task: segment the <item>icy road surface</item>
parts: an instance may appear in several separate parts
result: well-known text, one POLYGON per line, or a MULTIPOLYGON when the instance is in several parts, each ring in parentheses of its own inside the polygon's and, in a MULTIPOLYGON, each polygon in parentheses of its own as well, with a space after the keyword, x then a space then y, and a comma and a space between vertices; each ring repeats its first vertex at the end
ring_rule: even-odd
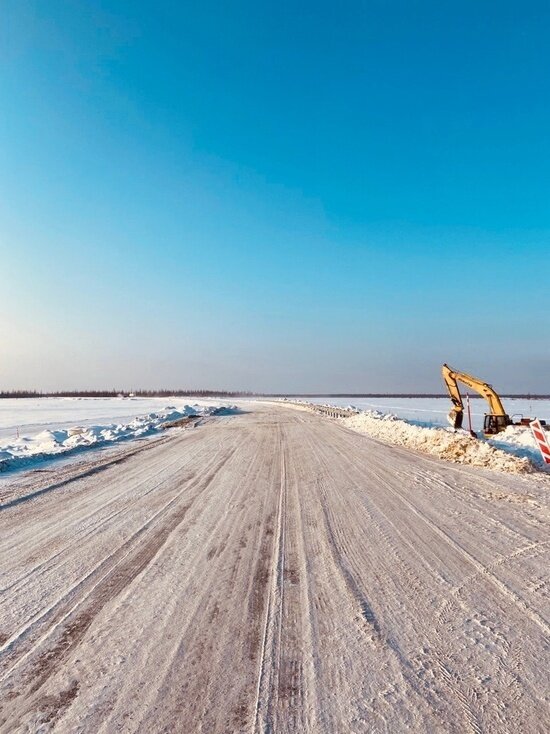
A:
POLYGON ((250 412, 230 417, 206 419, 203 425, 123 448, 108 460, 96 456, 86 464, 30 473, 0 490, 0 732, 235 732, 318 733, 373 732, 541 732, 550 730, 548 691, 549 650, 548 478, 513 478, 451 465, 379 443, 307 411, 249 403, 250 412))

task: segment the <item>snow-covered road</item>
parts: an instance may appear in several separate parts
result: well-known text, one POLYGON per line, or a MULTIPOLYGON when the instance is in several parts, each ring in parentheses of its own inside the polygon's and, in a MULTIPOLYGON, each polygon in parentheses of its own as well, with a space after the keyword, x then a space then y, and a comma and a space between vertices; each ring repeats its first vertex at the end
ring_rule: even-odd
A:
POLYGON ((550 617, 548 476, 511 477, 453 465, 380 443, 305 410, 251 402, 241 415, 206 418, 201 425, 121 448, 116 455, 92 457, 87 464, 36 471, 1 487, 0 502, 0 731, 113 732, 259 732, 328 734, 334 732, 540 732, 550 730, 548 691, 550 617))

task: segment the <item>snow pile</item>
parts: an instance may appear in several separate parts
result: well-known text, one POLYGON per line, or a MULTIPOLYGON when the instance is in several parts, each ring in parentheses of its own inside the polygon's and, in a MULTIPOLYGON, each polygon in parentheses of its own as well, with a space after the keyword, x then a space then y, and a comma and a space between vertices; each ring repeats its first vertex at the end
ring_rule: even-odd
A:
POLYGON ((498 471, 518 474, 532 471, 533 467, 527 455, 519 456, 506 452, 496 445, 472 437, 465 433, 456 433, 450 430, 413 425, 390 414, 384 414, 377 411, 364 411, 348 418, 340 419, 347 427, 388 443, 414 449, 452 462, 482 467, 498 471))
MULTIPOLYGON (((526 426, 508 426, 506 429, 489 440, 492 445, 501 450, 513 453, 517 456, 522 457, 527 459, 539 469, 550 469, 547 465, 545 465, 536 441, 530 428, 526 426)), ((550 443, 550 432, 547 432, 548 439, 550 443)))
POLYGON ((171 405, 159 412, 136 417, 128 423, 101 425, 74 426, 66 429, 52 430, 44 430, 31 437, 21 437, 0 445, 0 471, 55 457, 61 454, 65 455, 88 448, 105 446, 119 441, 138 438, 151 435, 163 429, 165 425, 189 416, 200 416, 230 414, 236 410, 234 407, 186 405, 177 409, 171 405))

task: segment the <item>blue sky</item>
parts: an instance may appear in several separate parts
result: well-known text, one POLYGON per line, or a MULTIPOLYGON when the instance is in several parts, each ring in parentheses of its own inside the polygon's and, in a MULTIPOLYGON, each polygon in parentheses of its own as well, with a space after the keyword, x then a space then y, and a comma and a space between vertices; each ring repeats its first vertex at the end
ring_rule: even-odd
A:
POLYGON ((251 3, 94 2, 6 0, 0 30, 0 237, 2 285, 0 292, 1 386, 46 388, 182 386, 284 391, 439 391, 439 365, 443 360, 491 381, 503 391, 550 391, 550 74, 550 6, 546 3, 349 2, 251 3))

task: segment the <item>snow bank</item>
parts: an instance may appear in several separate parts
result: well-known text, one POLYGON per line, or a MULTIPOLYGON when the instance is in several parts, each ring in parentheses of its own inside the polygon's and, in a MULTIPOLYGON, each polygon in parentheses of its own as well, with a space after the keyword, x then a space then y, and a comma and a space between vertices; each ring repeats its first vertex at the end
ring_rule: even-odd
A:
POLYGON ((0 471, 14 468, 93 447, 101 447, 124 440, 133 439, 151 435, 163 429, 165 425, 189 416, 201 416, 227 414, 234 412, 235 408, 223 406, 212 406, 186 405, 178 410, 170 406, 159 412, 136 417, 130 423, 100 425, 74 426, 66 429, 54 430, 44 430, 33 437, 20 437, 7 444, 0 444, 0 471))
MULTIPOLYGON (((505 430, 493 438, 489 439, 490 444, 501 450, 512 453, 517 456, 528 459, 537 469, 549 471, 550 467, 544 464, 540 451, 530 428, 522 426, 508 426, 505 430)), ((550 441, 550 432, 547 435, 550 441)))
POLYGON ((365 411, 351 417, 340 419, 347 427, 391 444, 403 446, 458 463, 482 467, 498 471, 518 474, 532 471, 533 467, 528 457, 510 454, 486 441, 476 439, 464 433, 457 433, 441 428, 424 427, 413 425, 390 414, 385 414, 375 411, 365 411))

